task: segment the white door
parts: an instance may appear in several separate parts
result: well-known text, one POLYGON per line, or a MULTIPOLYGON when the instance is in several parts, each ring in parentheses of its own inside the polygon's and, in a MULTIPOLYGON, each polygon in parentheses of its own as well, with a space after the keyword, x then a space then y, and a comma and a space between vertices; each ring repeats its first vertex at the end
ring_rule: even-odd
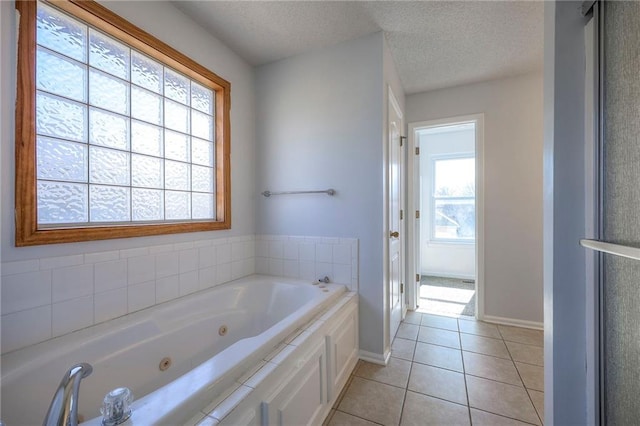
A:
POLYGON ((388 119, 389 139, 389 162, 388 166, 389 184, 388 204, 389 234, 389 242, 388 247, 389 263, 388 267, 389 275, 390 321, 390 338, 393 339, 401 321, 404 302, 402 279, 402 242, 403 232, 400 214, 402 207, 402 157, 401 136, 402 122, 398 104, 390 90, 389 95, 388 119))

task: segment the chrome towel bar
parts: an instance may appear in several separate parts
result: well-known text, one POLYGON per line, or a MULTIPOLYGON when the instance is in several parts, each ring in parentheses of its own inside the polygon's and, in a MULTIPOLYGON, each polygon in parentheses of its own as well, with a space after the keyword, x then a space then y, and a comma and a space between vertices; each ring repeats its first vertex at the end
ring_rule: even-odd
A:
POLYGON ((628 258, 638 260, 640 260, 640 248, 610 243, 587 239, 580 239, 580 245, 587 248, 597 251, 628 258))
POLYGON ((261 193, 264 197, 269 197, 273 195, 281 195, 304 194, 319 194, 324 193, 330 196, 332 196, 337 192, 333 189, 326 189, 328 190, 306 191, 295 191, 277 192, 265 191, 261 193))

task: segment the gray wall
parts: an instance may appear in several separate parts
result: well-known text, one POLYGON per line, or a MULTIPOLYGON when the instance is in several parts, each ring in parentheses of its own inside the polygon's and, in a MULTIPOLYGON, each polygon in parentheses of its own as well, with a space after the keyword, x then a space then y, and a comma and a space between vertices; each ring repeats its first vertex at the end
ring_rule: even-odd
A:
POLYGON ((485 227, 484 234, 485 278, 485 316, 500 319, 518 320, 531 325, 543 325, 542 237, 542 73, 527 75, 462 86, 408 96, 406 106, 408 123, 480 113, 484 113, 484 181, 485 227))
POLYGON ((581 1, 545 2, 545 19, 544 122, 544 245, 545 379, 545 424, 567 425, 587 424, 586 369, 585 252, 578 243, 585 233, 585 179, 584 148, 585 68, 584 31, 585 19, 580 14, 581 1))

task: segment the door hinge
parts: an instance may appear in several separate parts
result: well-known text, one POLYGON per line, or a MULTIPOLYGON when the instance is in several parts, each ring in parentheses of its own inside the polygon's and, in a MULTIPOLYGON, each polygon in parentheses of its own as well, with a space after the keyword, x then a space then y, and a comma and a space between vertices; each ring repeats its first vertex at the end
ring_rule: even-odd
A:
POLYGON ((415 212, 415 218, 418 219, 420 218, 420 212, 421 211, 417 210, 415 212))
POLYGON ((418 155, 420 154, 420 149, 421 148, 417 147, 415 149, 415 154, 418 155))
POLYGON ((406 141, 406 136, 400 136, 400 146, 402 147, 404 143, 405 139, 406 141))
POLYGON ((400 213, 400 220, 403 220, 403 211, 401 208, 400 213))
POLYGON ((420 275, 418 274, 416 274, 416 282, 419 282, 420 280, 420 275))
POLYGON ((404 293, 404 284, 402 283, 400 283, 400 293, 404 293))

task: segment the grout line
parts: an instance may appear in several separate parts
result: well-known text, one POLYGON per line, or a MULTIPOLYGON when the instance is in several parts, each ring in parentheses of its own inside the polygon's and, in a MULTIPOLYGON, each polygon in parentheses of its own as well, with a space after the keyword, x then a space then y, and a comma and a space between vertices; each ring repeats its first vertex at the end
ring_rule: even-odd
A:
POLYGON ((334 410, 334 415, 331 417, 335 416, 335 412, 339 411, 340 412, 347 415, 370 422, 377 425, 382 425, 382 424, 356 415, 342 410, 336 409, 334 410))
POLYGON ((469 424, 472 425, 472 421, 470 409, 471 409, 469 397, 469 393, 467 381, 467 377, 465 365, 464 360, 464 354, 462 349, 461 334, 459 330, 458 335, 460 346, 460 354, 462 361, 463 376, 465 387, 465 392, 467 403, 467 408, 469 419, 469 424))
POLYGON ((500 417, 517 421, 526 424, 538 426, 539 425, 535 425, 535 423, 531 423, 527 421, 522 420, 512 417, 506 416, 502 414, 498 414, 490 411, 485 410, 487 409, 482 409, 475 407, 471 407, 478 411, 480 411, 500 417))

